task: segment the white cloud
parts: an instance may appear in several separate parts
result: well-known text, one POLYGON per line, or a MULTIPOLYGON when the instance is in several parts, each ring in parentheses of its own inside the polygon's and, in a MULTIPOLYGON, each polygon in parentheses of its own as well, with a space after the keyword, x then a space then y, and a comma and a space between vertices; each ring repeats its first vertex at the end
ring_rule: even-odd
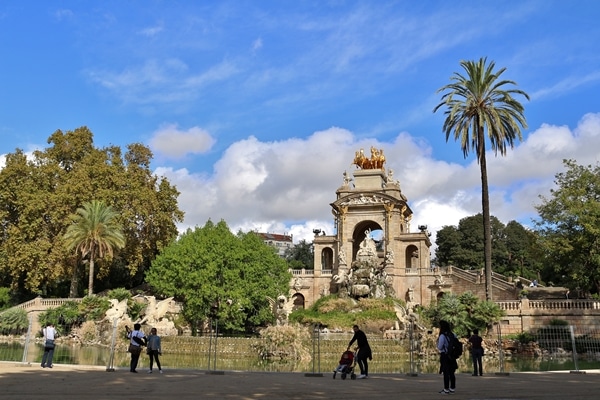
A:
POLYGON ((215 143, 215 139, 205 130, 198 127, 193 127, 185 131, 179 129, 176 124, 168 124, 155 131, 150 141, 150 146, 153 150, 162 154, 170 158, 179 158, 188 154, 204 153, 210 150, 215 143))
MULTIPOLYGON (((311 242, 313 236, 312 229, 318 228, 334 234, 330 205, 336 198, 335 191, 342 183, 342 173, 356 169, 351 164, 356 150, 363 148, 367 151, 372 146, 384 149, 387 160, 386 166, 394 170, 394 178, 398 179, 414 213, 411 227, 414 232, 418 225, 428 225, 434 242, 436 231, 446 225, 457 225, 460 219, 481 212, 480 166, 474 161, 464 166, 434 159, 427 144, 416 140, 407 133, 400 133, 392 143, 382 143, 372 139, 359 139, 349 131, 336 127, 315 133, 306 139, 287 139, 265 143, 252 136, 232 144, 215 165, 213 175, 194 175, 185 170, 160 169, 181 192, 180 207, 186 212, 185 227, 203 225, 209 218, 215 221, 224 219, 234 231, 240 229, 294 234, 294 242, 304 239, 311 242)), ((597 163, 596 149, 600 148, 600 114, 588 114, 582 118, 576 129, 570 131, 569 127, 544 125, 530 134, 527 139, 504 157, 495 157, 491 151, 488 155, 491 213, 505 223, 516 220, 526 225, 536 214, 534 206, 540 202, 539 195, 546 195, 553 184, 555 174, 563 170, 562 162, 563 158, 572 158, 581 164, 597 163)))

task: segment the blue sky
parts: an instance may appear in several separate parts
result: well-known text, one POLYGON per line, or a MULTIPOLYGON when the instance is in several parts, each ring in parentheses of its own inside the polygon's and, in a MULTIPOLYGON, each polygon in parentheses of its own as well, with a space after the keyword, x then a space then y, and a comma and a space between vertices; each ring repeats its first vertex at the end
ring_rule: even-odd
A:
POLYGON ((600 146, 600 3, 593 1, 293 1, 24 1, 0 3, 0 168, 4 155, 18 148, 29 151, 47 146, 46 140, 57 128, 66 131, 85 125, 93 131, 96 147, 143 142, 154 152, 153 171, 168 178, 181 191, 180 207, 187 214, 181 229, 224 218, 232 228, 294 234, 295 240, 312 238, 312 228, 334 231, 330 208, 345 171, 351 172, 354 151, 375 146, 382 149, 414 212, 412 229, 426 223, 434 231, 445 225, 456 225, 461 218, 481 212, 479 168, 472 156, 465 160, 457 143, 444 141, 442 112, 431 112, 441 97, 437 92, 459 68, 460 61, 486 57, 507 70, 502 77, 515 81, 532 99, 524 102, 528 127, 523 130, 523 140, 504 158, 488 157, 492 213, 505 223, 513 219, 529 224, 541 195, 547 195, 565 157, 586 165, 597 163, 600 146))

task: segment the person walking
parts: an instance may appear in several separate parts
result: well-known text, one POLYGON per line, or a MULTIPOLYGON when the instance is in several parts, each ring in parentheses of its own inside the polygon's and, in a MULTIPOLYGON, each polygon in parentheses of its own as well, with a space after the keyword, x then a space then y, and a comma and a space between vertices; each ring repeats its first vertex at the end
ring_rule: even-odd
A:
POLYGON ((471 353, 473 364, 473 376, 482 376, 482 357, 484 353, 484 350, 482 345, 483 341, 482 337, 477 333, 479 333, 478 329, 473 329, 473 335, 470 336, 468 340, 471 346, 471 353))
POLYGON ((152 373, 154 360, 155 360, 160 374, 164 373, 162 372, 159 356, 161 353, 161 338, 157 334, 157 328, 152 328, 149 337, 148 335, 147 348, 147 353, 149 356, 150 361, 149 362, 149 368, 148 373, 152 373))
POLYGON ((353 328, 354 334, 348 346, 349 351, 354 342, 356 342, 358 347, 358 351, 356 357, 356 361, 358 365, 360 370, 360 374, 356 379, 364 379, 368 378, 368 360, 372 360, 372 352, 368 342, 367 336, 363 331, 359 329, 358 325, 354 325, 353 328))
POLYGON ((43 329, 44 351, 41 363, 41 368, 53 368, 53 354, 55 346, 55 339, 56 331, 52 323, 48 323, 46 327, 43 329))
POLYGON ((443 376, 444 389, 438 393, 446 395, 449 394, 455 394, 456 382, 455 372, 458 367, 456 360, 451 358, 448 354, 448 352, 450 341, 450 336, 455 334, 451 330, 448 322, 443 320, 438 324, 440 325, 439 334, 437 342, 437 348, 440 354, 440 372, 443 376))
POLYGON ((126 326, 127 336, 130 339, 129 350, 128 350, 131 354, 130 368, 130 372, 137 373, 136 369, 138 364, 139 358, 142 350, 142 346, 146 344, 146 338, 144 334, 141 330, 141 324, 136 323, 132 332, 128 326, 126 326))

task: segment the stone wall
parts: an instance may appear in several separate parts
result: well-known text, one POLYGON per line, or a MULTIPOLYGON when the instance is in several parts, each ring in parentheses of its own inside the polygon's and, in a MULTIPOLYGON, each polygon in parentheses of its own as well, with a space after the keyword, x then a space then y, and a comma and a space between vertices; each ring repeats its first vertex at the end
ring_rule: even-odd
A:
POLYGON ((552 320, 562 320, 566 321, 577 329, 584 331, 600 325, 600 301, 594 300, 531 300, 525 299, 509 301, 497 301, 498 305, 505 311, 506 315, 501 322, 502 335, 534 331, 541 327, 549 325, 552 320))

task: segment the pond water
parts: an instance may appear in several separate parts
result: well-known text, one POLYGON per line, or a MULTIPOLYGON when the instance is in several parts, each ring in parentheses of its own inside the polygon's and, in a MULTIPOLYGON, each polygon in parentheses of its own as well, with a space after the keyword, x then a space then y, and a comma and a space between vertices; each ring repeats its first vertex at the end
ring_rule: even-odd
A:
MULTIPOLYGON (((161 363, 165 369, 233 370, 238 371, 285 372, 330 372, 337 364, 340 355, 326 357, 322 355, 320 360, 316 359, 315 362, 284 362, 261 360, 258 356, 244 355, 230 355, 217 358, 216 365, 213 356, 209 367, 208 353, 186 354, 165 352, 161 357, 161 363)), ((497 357, 484 356, 484 373, 507 372, 552 371, 567 370, 565 371, 600 369, 600 359, 589 360, 579 357, 576 365, 571 357, 553 358, 514 356, 505 359, 502 365, 497 357)), ((437 356, 426 359, 417 359, 411 364, 409 354, 398 356, 392 358, 375 354, 374 360, 369 363, 370 372, 383 374, 396 373, 400 374, 415 373, 437 373, 439 367, 437 356)), ((54 364, 64 364, 109 366, 111 355, 110 349, 104 347, 69 345, 57 344, 54 355, 54 364)), ((24 344, 16 342, 0 344, 0 361, 23 362, 24 344)), ((25 361, 34 364, 40 363, 43 352, 43 345, 35 343, 29 346, 25 361)), ((116 368, 127 368, 129 363, 129 353, 116 350, 112 366, 116 368)), ((470 373, 472 368, 469 356, 465 355, 459 362, 459 373, 470 373)), ((140 358, 139 368, 143 369, 148 367, 148 358, 144 353, 140 358)))

